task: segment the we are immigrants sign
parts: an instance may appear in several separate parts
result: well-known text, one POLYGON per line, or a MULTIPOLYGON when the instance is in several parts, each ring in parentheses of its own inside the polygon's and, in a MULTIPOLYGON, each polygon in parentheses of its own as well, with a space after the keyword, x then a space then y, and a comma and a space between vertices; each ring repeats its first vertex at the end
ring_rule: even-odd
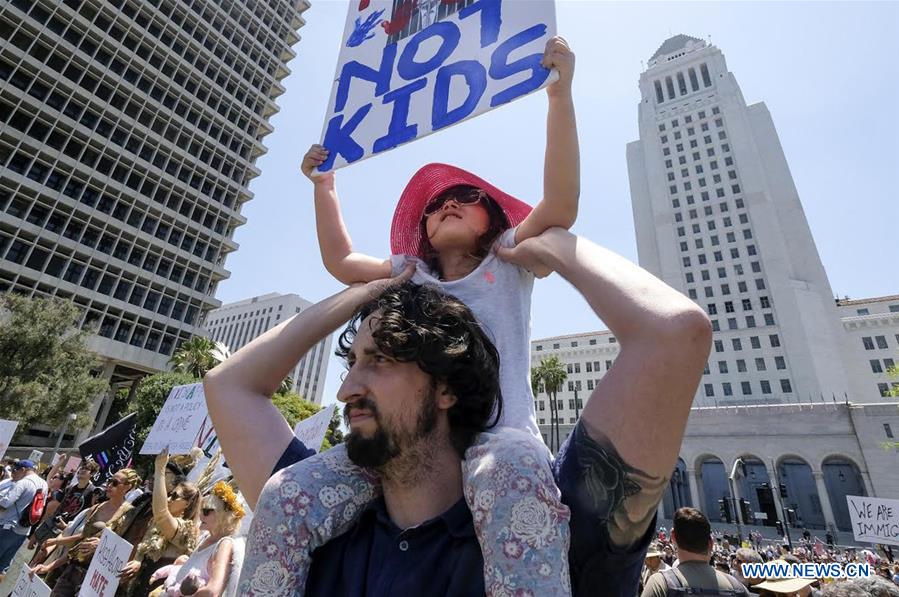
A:
POLYGON ((545 46, 556 33, 554 0, 350 0, 341 49, 321 141, 331 154, 319 168, 320 172, 332 170, 391 149, 473 117, 535 91, 554 81, 557 75, 540 65, 545 46))

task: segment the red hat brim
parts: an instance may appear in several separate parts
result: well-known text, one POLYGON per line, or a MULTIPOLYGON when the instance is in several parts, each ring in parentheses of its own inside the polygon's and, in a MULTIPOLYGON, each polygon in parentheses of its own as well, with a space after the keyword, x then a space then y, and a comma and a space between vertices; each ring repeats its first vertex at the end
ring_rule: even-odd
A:
POLYGON ((438 163, 433 163, 424 166, 415 173, 407 184, 402 193, 395 211, 391 228, 391 252, 395 255, 409 255, 421 257, 421 223, 425 207, 429 202, 448 189, 461 185, 468 185, 482 189, 498 204, 505 214, 511 227, 519 225, 532 210, 530 205, 506 193, 477 176, 463 169, 450 165, 438 163))

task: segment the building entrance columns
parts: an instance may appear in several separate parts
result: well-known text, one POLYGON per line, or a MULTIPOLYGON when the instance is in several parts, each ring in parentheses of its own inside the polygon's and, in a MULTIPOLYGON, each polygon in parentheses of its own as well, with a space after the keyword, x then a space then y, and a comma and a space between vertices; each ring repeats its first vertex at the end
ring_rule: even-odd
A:
POLYGON ((824 473, 821 471, 813 471, 813 476, 815 480, 816 487, 825 521, 825 524, 828 529, 836 527, 835 519, 827 488, 824 481, 824 473))

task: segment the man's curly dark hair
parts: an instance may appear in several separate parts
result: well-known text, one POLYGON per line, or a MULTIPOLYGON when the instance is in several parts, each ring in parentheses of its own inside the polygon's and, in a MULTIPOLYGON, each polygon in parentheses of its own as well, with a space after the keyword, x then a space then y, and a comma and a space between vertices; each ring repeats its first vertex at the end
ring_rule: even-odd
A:
POLYGON ((458 401, 448 411, 452 445, 463 460, 467 449, 473 444, 476 435, 495 426, 501 416, 502 402, 499 380, 499 354, 469 308, 455 297, 447 294, 433 286, 407 283, 390 288, 358 309, 339 338, 336 355, 346 359, 361 322, 371 314, 377 313, 377 323, 372 332, 373 341, 382 353, 401 362, 412 362, 438 382, 445 382, 458 401))

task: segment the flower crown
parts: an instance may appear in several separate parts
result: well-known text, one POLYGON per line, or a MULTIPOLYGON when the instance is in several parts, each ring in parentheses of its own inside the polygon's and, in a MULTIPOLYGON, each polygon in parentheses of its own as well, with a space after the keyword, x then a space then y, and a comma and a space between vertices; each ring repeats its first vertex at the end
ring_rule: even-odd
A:
POLYGON ((212 493, 221 500, 227 510, 231 511, 238 520, 245 516, 245 512, 238 499, 237 495, 231 486, 226 481, 219 481, 213 486, 212 493))

